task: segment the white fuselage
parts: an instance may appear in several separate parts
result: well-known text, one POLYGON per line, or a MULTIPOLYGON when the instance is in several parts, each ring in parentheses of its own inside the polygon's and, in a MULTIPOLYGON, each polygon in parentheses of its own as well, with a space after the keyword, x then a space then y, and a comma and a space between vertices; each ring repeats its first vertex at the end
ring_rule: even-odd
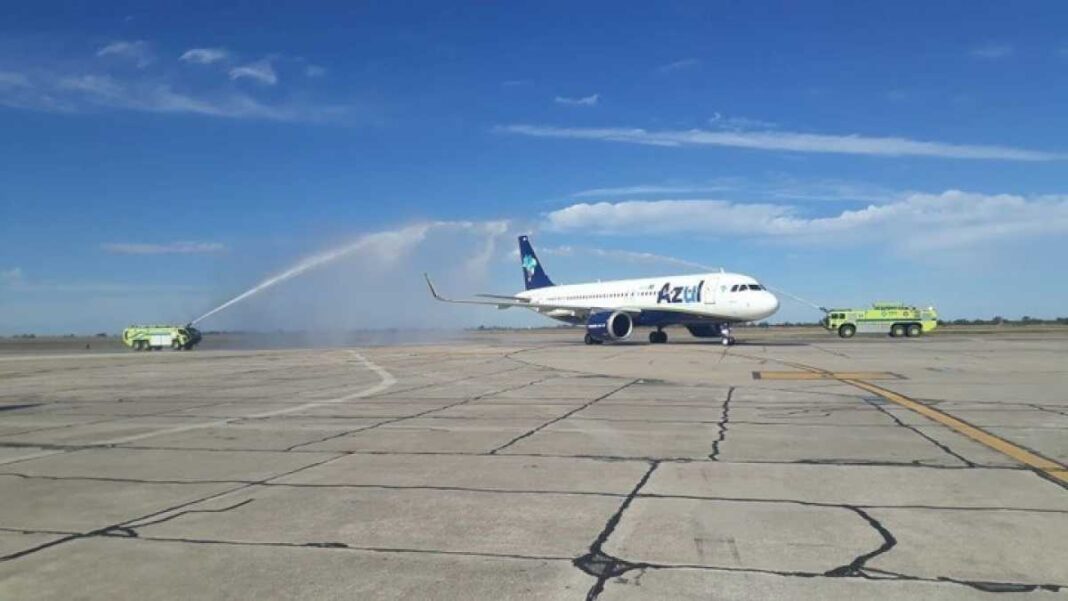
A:
POLYGON ((606 309, 639 309, 645 312, 660 309, 671 309, 691 314, 698 319, 708 319, 726 322, 745 322, 763 319, 773 314, 779 307, 778 299, 751 277, 740 274, 718 272, 714 273, 683 275, 554 286, 520 292, 515 296, 536 303, 552 304, 560 308, 538 310, 544 315, 563 321, 573 321, 591 306, 606 309))

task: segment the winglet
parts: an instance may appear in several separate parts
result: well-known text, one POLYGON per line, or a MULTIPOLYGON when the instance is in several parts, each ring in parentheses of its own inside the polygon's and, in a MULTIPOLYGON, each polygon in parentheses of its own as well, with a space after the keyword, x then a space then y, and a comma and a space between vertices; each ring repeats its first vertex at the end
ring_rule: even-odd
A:
POLYGON ((433 297, 437 300, 441 301, 448 302, 448 300, 440 296, 437 292, 432 282, 428 273, 424 273, 424 277, 426 281, 430 291, 433 297))

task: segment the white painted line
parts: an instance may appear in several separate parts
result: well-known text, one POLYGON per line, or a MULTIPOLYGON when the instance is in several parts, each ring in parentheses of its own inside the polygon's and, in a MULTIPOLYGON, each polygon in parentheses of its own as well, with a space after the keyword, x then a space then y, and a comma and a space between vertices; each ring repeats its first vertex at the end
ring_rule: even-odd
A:
MULTIPOLYGON (((98 447, 122 444, 142 440, 153 437, 190 431, 200 429, 223 426, 241 420, 266 418, 289 414, 321 406, 342 403, 373 395, 390 388, 397 382, 396 378, 385 369, 371 361, 356 351, 349 351, 351 355, 379 377, 380 381, 374 385, 354 393, 328 400, 316 401, 290 407, 254 414, 201 423, 178 426, 87 444, 86 447, 98 447)), ((67 452, 65 449, 43 451, 30 455, 15 457, 0 461, 0 465, 44 457, 67 452)))

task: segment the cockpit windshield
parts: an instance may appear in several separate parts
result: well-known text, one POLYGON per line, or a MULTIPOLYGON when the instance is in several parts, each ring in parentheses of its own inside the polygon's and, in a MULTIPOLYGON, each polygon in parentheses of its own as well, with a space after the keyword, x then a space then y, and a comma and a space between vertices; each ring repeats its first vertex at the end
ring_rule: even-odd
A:
POLYGON ((732 286, 731 292, 751 290, 756 291, 765 290, 765 288, 759 284, 741 284, 732 286))

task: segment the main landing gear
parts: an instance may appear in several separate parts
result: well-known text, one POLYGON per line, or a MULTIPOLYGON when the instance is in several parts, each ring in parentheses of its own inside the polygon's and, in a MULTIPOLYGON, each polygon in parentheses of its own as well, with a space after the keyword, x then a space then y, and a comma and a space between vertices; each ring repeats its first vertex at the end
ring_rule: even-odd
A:
POLYGON ((660 329, 656 329, 658 330, 651 331, 649 335, 649 342, 652 344, 659 344, 666 343, 668 339, 667 333, 660 329))
POLYGON ((731 346, 736 343, 736 339, 731 335, 730 328, 725 325, 721 327, 721 342, 723 346, 731 346))
POLYGON ((588 332, 585 336, 584 341, 586 345, 596 345, 601 344, 604 342, 594 337, 590 334, 588 332))

